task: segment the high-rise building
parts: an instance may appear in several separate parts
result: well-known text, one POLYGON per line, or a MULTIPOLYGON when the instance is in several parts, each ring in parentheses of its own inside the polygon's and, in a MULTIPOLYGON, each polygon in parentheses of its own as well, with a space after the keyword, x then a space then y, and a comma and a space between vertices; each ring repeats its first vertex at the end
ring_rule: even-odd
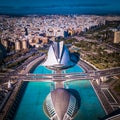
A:
POLYGON ((114 32, 114 43, 120 43, 120 31, 116 31, 118 32, 114 32))
POLYGON ((19 40, 18 39, 15 43, 15 50, 17 51, 21 50, 21 44, 19 40))
POLYGON ((27 41, 23 39, 22 42, 22 49, 27 49, 28 47, 27 48, 28 44, 27 46, 27 41))

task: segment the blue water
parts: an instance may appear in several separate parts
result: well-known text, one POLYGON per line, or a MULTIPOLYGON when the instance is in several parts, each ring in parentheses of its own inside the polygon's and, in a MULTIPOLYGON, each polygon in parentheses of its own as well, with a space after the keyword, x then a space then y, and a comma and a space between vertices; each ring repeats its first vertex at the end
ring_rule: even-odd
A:
POLYGON ((73 89, 77 90, 80 96, 81 100, 80 108, 77 115, 74 120, 97 120, 105 115, 105 113, 94 91, 89 81, 88 80, 84 80, 82 81, 67 82, 68 86, 69 84, 69 89, 73 89))
MULTIPOLYGON (((51 90, 51 83, 53 86, 53 82, 29 82, 24 94, 20 103, 16 114, 14 120, 49 120, 44 113, 43 108, 43 104, 46 97, 49 93, 51 90)), ((48 69, 43 66, 38 66, 38 67, 34 69, 33 73, 38 74, 51 74, 52 72, 52 71, 48 69)))
POLYGON ((50 91, 50 87, 51 83, 49 82, 29 82, 26 90, 19 105, 17 112, 15 116, 14 120, 49 120, 46 116, 43 111, 43 104, 46 97, 49 93, 50 91))
MULTIPOLYGON (((14 120, 48 120, 48 119, 44 113, 43 110, 43 104, 46 97, 50 91, 51 88, 51 84, 53 84, 53 82, 29 82, 25 92, 23 96, 19 106, 16 114, 14 120)), ((98 120, 99 117, 103 117, 105 114, 105 113, 94 91, 89 81, 85 80, 82 80, 80 81, 65 82, 66 85, 66 82, 69 88, 69 89, 73 89, 77 91, 79 93, 81 100, 80 108, 77 115, 74 120, 98 120)), ((77 65, 63 72, 67 73, 77 72, 81 72, 84 70, 77 65)), ((38 66, 34 71, 33 73, 43 73, 50 72, 49 70, 42 66, 38 66)), ((52 74, 52 71, 51 72, 52 74)))
POLYGON ((46 67, 39 65, 41 66, 36 67, 33 72, 33 73, 38 74, 52 74, 52 70, 46 68, 46 67))
POLYGON ((70 14, 98 14, 102 15, 115 14, 120 14, 120 9, 119 4, 120 6, 120 0, 28 0, 0 0, 0 14, 14 14, 18 15, 23 14, 21 15, 36 14, 42 15, 51 14, 63 14, 61 15, 70 14))
POLYGON ((80 66, 76 65, 75 66, 70 68, 66 70, 65 69, 65 73, 74 73, 83 72, 84 71, 80 66))
MULTIPOLYGON (((83 80, 81 81, 75 81, 69 82, 65 82, 65 87, 67 83, 68 88, 71 89, 77 90, 79 94, 81 99, 81 103, 80 108, 77 115, 74 120, 88 120, 89 117, 89 120, 99 120, 97 119, 105 115, 105 113, 103 109, 104 108, 102 108, 97 96, 96 95, 96 94, 93 89, 89 81, 87 80, 83 80)), ((64 72, 68 73, 83 72, 84 70, 80 67, 78 65, 74 66, 74 67, 67 70, 64 72)))

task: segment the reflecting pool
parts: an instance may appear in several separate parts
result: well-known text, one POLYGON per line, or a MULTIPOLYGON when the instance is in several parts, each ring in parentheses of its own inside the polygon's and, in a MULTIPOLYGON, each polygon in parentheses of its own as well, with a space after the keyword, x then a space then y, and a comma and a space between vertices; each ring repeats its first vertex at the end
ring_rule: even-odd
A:
MULTIPOLYGON (((43 104, 46 97, 51 90, 51 85, 55 85, 54 84, 53 82, 28 82, 27 88, 26 89, 23 95, 20 103, 15 116, 14 119, 15 120, 49 120, 44 113, 43 108, 43 104)), ((105 113, 94 90, 91 85, 91 83, 87 80, 79 80, 81 81, 76 80, 78 81, 73 81, 65 82, 64 84, 65 88, 67 84, 67 88, 77 90, 80 96, 81 101, 80 104, 80 108, 74 120, 98 120, 98 118, 102 117, 106 114, 105 113)), ((33 74, 43 74, 52 73, 54 72, 44 67, 39 65, 40 66, 37 66, 33 72, 33 74)), ((64 73, 79 72, 83 72, 83 69, 79 66, 77 65, 64 71, 64 73)))

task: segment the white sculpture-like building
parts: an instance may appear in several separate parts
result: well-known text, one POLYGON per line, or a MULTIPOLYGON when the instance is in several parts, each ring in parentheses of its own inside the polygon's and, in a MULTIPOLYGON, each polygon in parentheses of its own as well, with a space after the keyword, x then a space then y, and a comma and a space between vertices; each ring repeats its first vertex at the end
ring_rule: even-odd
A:
POLYGON ((46 60, 43 64, 45 66, 51 69, 57 69, 55 68, 59 69, 62 69, 67 68, 74 65, 75 64, 71 61, 70 56, 70 54, 67 48, 63 43, 63 41, 59 42, 53 42, 53 43, 50 47, 48 52, 48 56, 46 60))
POLYGON ((73 119, 78 111, 79 109, 78 100, 69 92, 65 89, 60 88, 58 89, 57 89, 48 94, 48 95, 45 100, 44 103, 43 107, 44 109, 45 114, 49 117, 50 120, 73 120, 73 119))

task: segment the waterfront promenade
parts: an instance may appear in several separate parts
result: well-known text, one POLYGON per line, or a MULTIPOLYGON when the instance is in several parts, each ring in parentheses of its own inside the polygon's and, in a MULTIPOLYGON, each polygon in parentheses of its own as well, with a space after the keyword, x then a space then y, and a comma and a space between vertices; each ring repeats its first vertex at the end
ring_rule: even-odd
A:
POLYGON ((16 67, 16 71, 12 71, 12 72, 5 74, 7 73, 3 74, 4 73, 0 74, 0 79, 2 79, 6 81, 7 82, 10 80, 16 80, 16 83, 13 88, 13 85, 11 89, 7 89, 9 90, 8 94, 9 93, 9 95, 7 95, 5 99, 3 100, 3 104, 1 104, 0 109, 0 120, 6 120, 6 117, 9 112, 10 109, 14 103, 17 95, 20 89, 23 82, 22 80, 18 80, 19 75, 18 77, 17 75, 18 73, 23 74, 25 74, 29 72, 33 67, 41 62, 45 57, 45 55, 41 55, 43 56, 36 56, 30 59, 17 68, 16 67), (13 76, 12 78, 9 76, 13 76), (28 67, 25 67, 26 66, 28 67))

